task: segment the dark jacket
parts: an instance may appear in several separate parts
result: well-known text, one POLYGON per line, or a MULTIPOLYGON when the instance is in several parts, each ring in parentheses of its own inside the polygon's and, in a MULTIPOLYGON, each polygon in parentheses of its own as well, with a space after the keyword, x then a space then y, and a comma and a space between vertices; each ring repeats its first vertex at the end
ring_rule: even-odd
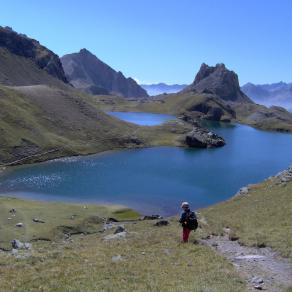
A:
POLYGON ((187 227, 187 223, 189 220, 190 219, 197 219, 196 216, 195 212, 194 212, 189 209, 186 209, 188 210, 183 211, 180 218, 179 222, 181 223, 183 227, 187 227))

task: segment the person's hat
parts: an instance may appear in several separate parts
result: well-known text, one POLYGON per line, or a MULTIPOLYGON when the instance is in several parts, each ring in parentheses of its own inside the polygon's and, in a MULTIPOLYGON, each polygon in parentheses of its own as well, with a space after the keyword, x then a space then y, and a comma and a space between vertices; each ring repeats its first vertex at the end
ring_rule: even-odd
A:
POLYGON ((189 207, 189 203, 188 202, 184 202, 181 204, 181 208, 188 207, 189 207))

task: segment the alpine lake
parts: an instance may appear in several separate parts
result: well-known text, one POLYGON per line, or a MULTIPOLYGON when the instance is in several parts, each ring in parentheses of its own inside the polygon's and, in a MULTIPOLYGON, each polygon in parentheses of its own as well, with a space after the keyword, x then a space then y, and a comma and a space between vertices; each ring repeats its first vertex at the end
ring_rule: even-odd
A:
MULTIPOLYGON (((220 148, 202 149, 196 149, 172 147, 161 147, 115 151, 110 151, 93 155, 64 158, 36 164, 19 166, 10 168, 0 174, 0 195, 32 199, 36 200, 107 204, 121 204, 135 209, 143 214, 160 214, 166 216, 178 213, 181 201, 188 201, 194 209, 205 207, 226 200, 232 196, 242 187, 248 184, 256 183, 286 168, 292 164, 292 135, 283 133, 261 131, 245 125, 220 123, 209 123, 208 128, 226 139, 226 146, 220 148)), ((126 121, 147 126, 157 125, 174 118, 174 116, 146 113, 126 113, 110 112, 109 114, 126 121)))

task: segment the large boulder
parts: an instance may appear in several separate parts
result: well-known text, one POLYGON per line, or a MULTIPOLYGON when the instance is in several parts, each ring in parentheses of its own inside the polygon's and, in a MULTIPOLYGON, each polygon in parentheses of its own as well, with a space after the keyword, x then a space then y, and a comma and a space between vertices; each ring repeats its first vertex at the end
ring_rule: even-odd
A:
POLYGON ((225 141, 223 138, 212 132, 207 129, 198 127, 194 127, 192 131, 187 134, 186 137, 185 141, 188 146, 198 148, 200 148, 221 147, 225 145, 225 141))

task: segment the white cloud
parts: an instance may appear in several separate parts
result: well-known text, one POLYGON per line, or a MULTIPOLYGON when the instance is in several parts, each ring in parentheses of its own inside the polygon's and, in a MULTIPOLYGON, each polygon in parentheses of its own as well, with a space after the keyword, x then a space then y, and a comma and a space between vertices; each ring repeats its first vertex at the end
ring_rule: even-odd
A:
POLYGON ((149 85, 159 83, 157 82, 144 81, 137 78, 133 78, 138 84, 149 85))

